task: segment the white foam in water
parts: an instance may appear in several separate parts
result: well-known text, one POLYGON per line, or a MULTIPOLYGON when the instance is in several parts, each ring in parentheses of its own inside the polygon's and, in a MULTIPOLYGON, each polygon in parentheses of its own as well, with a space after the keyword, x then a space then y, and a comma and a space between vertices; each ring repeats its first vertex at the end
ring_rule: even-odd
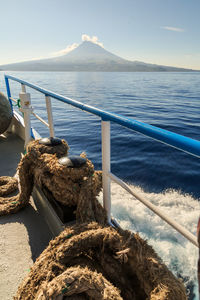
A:
MULTIPOLYGON (((197 295, 192 298, 190 294, 190 299, 198 299, 197 268, 198 252, 198 248, 191 243, 162 220, 137 200, 118 185, 116 183, 112 183, 111 187, 112 197, 112 213, 122 228, 128 229, 139 233, 141 237, 147 240, 153 247, 165 263, 174 274, 183 278, 185 286, 188 288, 188 295, 190 291, 188 287, 194 286, 193 294, 197 295)), ((178 191, 172 190, 168 190, 163 193, 146 193, 140 188, 135 186, 131 186, 135 191, 157 206, 169 216, 187 229, 195 235, 200 211, 200 202, 189 195, 185 195, 178 191)), ((101 194, 99 198, 103 198, 101 194)))

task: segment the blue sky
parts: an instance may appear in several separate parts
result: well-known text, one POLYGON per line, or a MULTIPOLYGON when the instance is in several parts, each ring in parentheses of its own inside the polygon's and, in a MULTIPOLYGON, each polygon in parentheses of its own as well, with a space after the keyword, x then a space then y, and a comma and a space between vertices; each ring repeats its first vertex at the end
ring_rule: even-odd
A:
POLYGON ((0 25, 1 30, 0 33, 1 40, 0 53, 0 64, 4 64, 36 58, 42 58, 54 56, 61 51, 74 44, 80 44, 82 35, 86 35, 90 37, 96 36, 99 42, 103 43, 105 49, 124 58, 131 60, 137 60, 152 63, 200 69, 200 0, 69 0, 10 0, 8 1, 0 0, 0 8, 1 12, 0 25))

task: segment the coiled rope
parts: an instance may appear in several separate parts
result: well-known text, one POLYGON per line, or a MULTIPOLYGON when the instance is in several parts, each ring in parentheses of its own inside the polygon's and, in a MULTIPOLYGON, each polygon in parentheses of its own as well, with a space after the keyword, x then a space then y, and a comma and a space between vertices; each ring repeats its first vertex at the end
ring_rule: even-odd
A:
MULTIPOLYGON (((77 205, 76 214, 77 221, 84 222, 95 220, 102 223, 106 223, 106 216, 105 211, 99 203, 96 198, 100 191, 102 186, 101 179, 101 172, 95 171, 92 163, 87 159, 85 165, 80 168, 68 168, 60 164, 58 159, 68 154, 68 145, 63 139, 61 144, 52 147, 41 144, 37 141, 30 142, 28 148, 28 152, 21 160, 18 166, 19 186, 19 191, 18 195, 10 197, 0 197, 0 215, 5 215, 17 212, 28 204, 33 187, 35 183, 42 188, 45 186, 51 192, 56 200, 66 206, 77 205)), ((0 177, 0 196, 4 196, 17 189, 17 181, 15 178, 2 176, 4 177, 0 177)), ((86 157, 84 153, 81 157, 86 157)))
POLYGON ((36 260, 30 272, 21 284, 14 299, 19 300, 75 299, 106 300, 131 300, 138 299, 165 300, 183 300, 187 299, 184 286, 165 266, 152 248, 138 235, 125 230, 111 228, 107 223, 105 210, 97 200, 97 196, 101 189, 101 172, 95 171, 92 163, 82 154, 87 162, 80 168, 69 168, 59 163, 59 158, 68 154, 69 147, 63 139, 61 144, 53 147, 40 144, 39 141, 34 141, 29 144, 27 153, 21 160, 18 167, 19 183, 19 194, 8 198, 8 191, 13 191, 12 187, 17 187, 17 180, 9 177, 0 177, 0 215, 14 213, 28 204, 34 184, 47 188, 56 200, 66 206, 76 206, 76 225, 66 228, 60 235, 55 238, 36 260))
POLYGON ((93 222, 94 223, 85 223, 66 228, 58 237, 51 241, 49 245, 38 258, 32 267, 30 272, 19 287, 15 300, 25 299, 23 300, 34 299, 40 300, 55 299, 64 299, 61 297, 66 297, 66 299, 113 299, 118 300, 125 299, 129 300, 140 299, 149 299, 153 300, 164 299, 170 299, 183 300, 187 299, 183 285, 167 268, 149 245, 137 235, 121 229, 116 229, 107 226, 103 226, 93 222))
POLYGON ((0 179, 0 196, 6 196, 16 191, 18 187, 18 182, 17 178, 8 176, 1 176, 0 179))

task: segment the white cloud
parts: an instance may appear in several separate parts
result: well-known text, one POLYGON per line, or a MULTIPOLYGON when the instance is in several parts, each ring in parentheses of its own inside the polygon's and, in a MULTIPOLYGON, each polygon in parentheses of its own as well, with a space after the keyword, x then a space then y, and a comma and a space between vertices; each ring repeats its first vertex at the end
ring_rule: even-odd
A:
POLYGON ((160 28, 171 31, 180 32, 184 32, 184 29, 176 27, 164 26, 160 28))
MULTIPOLYGON (((30 59, 28 60, 38 60, 43 59, 52 58, 65 55, 66 54, 70 52, 79 46, 79 44, 78 43, 74 43, 70 45, 63 49, 49 54, 44 57, 38 57, 30 59)), ((89 41, 102 47, 103 48, 104 48, 103 43, 99 42, 97 36, 94 36, 90 37, 90 36, 86 34, 82 34, 82 41, 89 41)))
POLYGON ((71 44, 73 45, 69 45, 65 48, 56 52, 54 52, 53 51, 52 56, 61 56, 66 54, 70 52, 79 46, 79 44, 75 43, 71 44))
POLYGON ((102 43, 98 41, 98 37, 96 36, 94 36, 90 37, 90 36, 86 34, 82 34, 82 41, 89 41, 102 47, 103 48, 104 48, 103 43, 102 43))

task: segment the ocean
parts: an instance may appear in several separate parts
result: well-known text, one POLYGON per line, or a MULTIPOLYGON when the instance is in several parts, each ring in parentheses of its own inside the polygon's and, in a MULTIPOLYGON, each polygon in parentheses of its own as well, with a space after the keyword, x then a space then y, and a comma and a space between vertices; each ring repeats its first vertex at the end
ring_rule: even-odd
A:
MULTIPOLYGON (((7 72, 9 74, 33 83, 52 91, 102 109, 124 115, 130 118, 156 126, 199 140, 200 128, 200 73, 150 73, 56 72, 7 72)), ((169 147, 143 135, 114 124, 111 124, 111 171, 130 185, 143 196, 162 209, 171 217, 195 234, 200 210, 200 160, 176 149, 169 147)), ((189 299, 197 299, 197 267, 198 249, 177 233, 173 229, 118 186, 112 183, 112 213, 122 227, 138 232, 151 244, 174 274, 182 278, 187 288, 189 299)), ((101 124, 99 118, 52 99, 53 113, 56 136, 67 140, 70 147, 70 154, 79 154, 84 151, 93 162, 96 169, 101 169, 101 124)), ((27 88, 27 91, 31 92, 32 105, 35 113, 47 120, 47 116, 43 109, 45 100, 42 94, 27 88)), ((48 130, 45 126, 33 117, 32 124, 42 136, 48 136, 48 130)), ((17 98, 20 91, 20 84, 11 81, 11 88, 12 96, 17 98)), ((0 72, 0 91, 5 92, 5 86, 2 72, 0 72)))

